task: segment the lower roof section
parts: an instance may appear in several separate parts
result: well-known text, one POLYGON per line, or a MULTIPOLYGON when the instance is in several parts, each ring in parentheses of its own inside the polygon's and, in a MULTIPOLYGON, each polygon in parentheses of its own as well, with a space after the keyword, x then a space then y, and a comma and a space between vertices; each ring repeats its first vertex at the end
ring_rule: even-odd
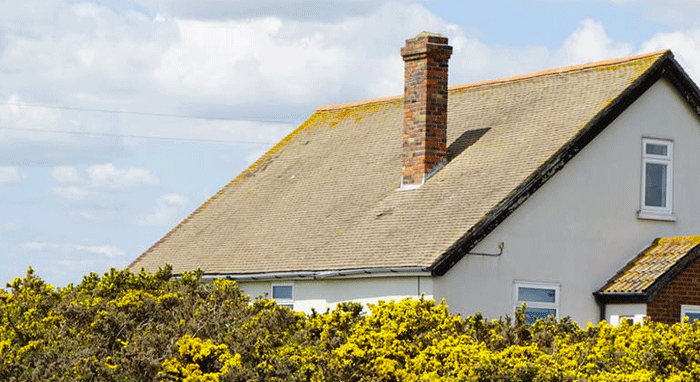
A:
POLYGON ((598 302, 609 303, 626 303, 645 302, 653 300, 654 296, 663 289, 688 266, 700 257, 700 236, 685 236, 681 237, 658 238, 649 246, 627 264, 610 279, 604 286, 594 293, 598 302))

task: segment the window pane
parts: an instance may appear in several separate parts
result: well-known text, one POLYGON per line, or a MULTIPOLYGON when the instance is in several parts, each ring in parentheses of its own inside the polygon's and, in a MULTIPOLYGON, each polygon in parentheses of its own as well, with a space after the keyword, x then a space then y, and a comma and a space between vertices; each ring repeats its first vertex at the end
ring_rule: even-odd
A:
POLYGON ((647 143, 646 146, 646 154, 667 156, 668 154, 668 146, 664 145, 647 143))
POLYGON ((518 287, 518 300, 526 302, 545 302, 554 303, 555 301, 556 294, 554 289, 533 288, 523 287, 518 287))
POLYGON ((689 317, 689 322, 692 323, 697 320, 700 320, 700 313, 688 313, 684 314, 688 317, 689 317))
POLYGON ((667 164, 651 163, 646 163, 645 172, 645 206, 660 207, 666 207, 666 194, 667 172, 667 164))
POLYGON ((290 285, 281 285, 279 286, 273 286, 273 299, 292 299, 293 297, 293 287, 290 285))
POLYGON ((525 313, 526 321, 528 324, 532 324, 538 319, 544 319, 549 316, 552 315, 556 316, 556 309, 552 308, 537 308, 525 307, 525 313))

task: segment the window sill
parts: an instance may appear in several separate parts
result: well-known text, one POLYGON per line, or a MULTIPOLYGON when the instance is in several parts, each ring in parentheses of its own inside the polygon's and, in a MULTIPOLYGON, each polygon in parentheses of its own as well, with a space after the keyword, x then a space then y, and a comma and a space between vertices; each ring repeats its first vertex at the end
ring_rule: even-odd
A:
POLYGON ((677 220, 675 215, 650 212, 639 211, 637 214, 638 219, 650 220, 665 221, 675 222, 677 220))

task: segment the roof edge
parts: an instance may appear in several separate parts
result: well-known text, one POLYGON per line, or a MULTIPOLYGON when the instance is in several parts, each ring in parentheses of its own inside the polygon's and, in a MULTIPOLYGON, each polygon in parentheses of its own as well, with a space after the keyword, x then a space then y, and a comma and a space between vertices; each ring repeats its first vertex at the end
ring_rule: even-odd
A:
POLYGON ((360 268, 336 270, 310 271, 260 272, 262 273, 205 273, 202 277, 209 278, 225 278, 230 280, 243 281, 260 281, 290 279, 306 279, 313 280, 328 279, 351 278, 381 277, 402 276, 431 276, 430 268, 422 266, 407 266, 403 267, 388 267, 360 268))
MULTIPOLYGON (((581 129, 577 135, 564 145, 524 181, 510 193, 488 213, 439 257, 431 266, 433 274, 439 276, 443 275, 483 239, 545 183, 560 170, 578 153, 658 80, 663 77, 669 78, 683 94, 687 102, 691 103, 695 111, 700 114, 700 94, 697 87, 683 70, 679 71, 680 67, 674 59, 671 50, 664 50, 648 69, 637 77, 633 82, 595 116, 581 129), (689 100, 694 99, 694 104, 689 100)), ((655 54, 648 54, 640 57, 650 57, 655 54)), ((632 61, 629 58, 620 62, 632 61)))
POLYGON ((197 215, 216 199, 217 199, 230 187, 251 175, 259 168, 264 168, 270 157, 280 150, 285 144, 300 132, 310 126, 320 113, 319 111, 315 111, 309 118, 272 147, 254 162, 234 178, 225 185, 173 228, 169 231, 159 240, 148 248, 139 256, 126 267, 131 269, 139 264, 142 258, 154 250, 171 236, 185 224, 197 215))
POLYGON ((683 256, 679 259, 667 270, 663 273, 644 291, 648 296, 649 301, 653 301, 657 297, 659 293, 666 289, 669 284, 689 266, 694 262, 700 258, 700 244, 693 247, 683 256))
POLYGON ((623 274, 633 267, 636 261, 639 259, 650 250, 657 245, 661 238, 655 238, 650 245, 646 247, 630 260, 611 277, 605 282, 601 288, 594 292, 594 295, 605 295, 628 294, 633 292, 604 292, 604 289, 613 282, 619 276, 623 274))
MULTIPOLYGON (((531 73, 519 75, 492 80, 479 81, 473 83, 449 86, 447 91, 455 91, 477 87, 502 84, 550 75, 564 74, 575 71, 580 71, 629 62, 655 56, 660 56, 669 55, 673 57, 672 53, 669 49, 640 54, 621 58, 599 61, 583 64, 567 66, 539 71, 531 73)), ((403 95, 396 95, 394 96, 382 97, 354 102, 339 104, 326 105, 318 107, 316 111, 329 111, 362 106, 370 104, 395 101, 403 99, 403 95)))
POLYGON ((602 293, 597 291, 593 293, 593 294, 597 303, 600 305, 603 304, 626 303, 644 303, 649 302, 649 298, 647 294, 638 292, 616 292, 602 293))
POLYGON ((695 245, 683 256, 679 259, 667 270, 659 276, 656 279, 651 285, 641 292, 604 292, 605 287, 620 274, 631 267, 637 259, 659 242, 660 238, 656 238, 653 243, 628 263, 619 271, 601 288, 593 293, 598 303, 608 304, 611 303, 628 303, 651 302, 679 275, 689 266, 694 262, 700 258, 700 244, 695 245))

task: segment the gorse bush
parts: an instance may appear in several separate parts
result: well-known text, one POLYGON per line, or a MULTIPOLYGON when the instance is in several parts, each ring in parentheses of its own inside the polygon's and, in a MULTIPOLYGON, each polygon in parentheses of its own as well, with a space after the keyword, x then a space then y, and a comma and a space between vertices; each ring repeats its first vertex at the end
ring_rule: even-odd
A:
POLYGON ((174 278, 167 267, 154 274, 112 270, 101 276, 91 273, 78 285, 54 289, 31 272, 0 289, 0 381, 418 381, 700 381, 700 328, 689 323, 670 325, 651 323, 613 327, 604 322, 584 329, 567 319, 547 319, 528 325, 521 310, 515 316, 489 320, 477 314, 464 318, 450 314, 444 302, 417 300, 377 303, 364 312, 361 305, 345 303, 325 313, 301 314, 262 299, 252 301, 237 288, 235 282, 223 280, 204 282, 197 271, 174 278))

